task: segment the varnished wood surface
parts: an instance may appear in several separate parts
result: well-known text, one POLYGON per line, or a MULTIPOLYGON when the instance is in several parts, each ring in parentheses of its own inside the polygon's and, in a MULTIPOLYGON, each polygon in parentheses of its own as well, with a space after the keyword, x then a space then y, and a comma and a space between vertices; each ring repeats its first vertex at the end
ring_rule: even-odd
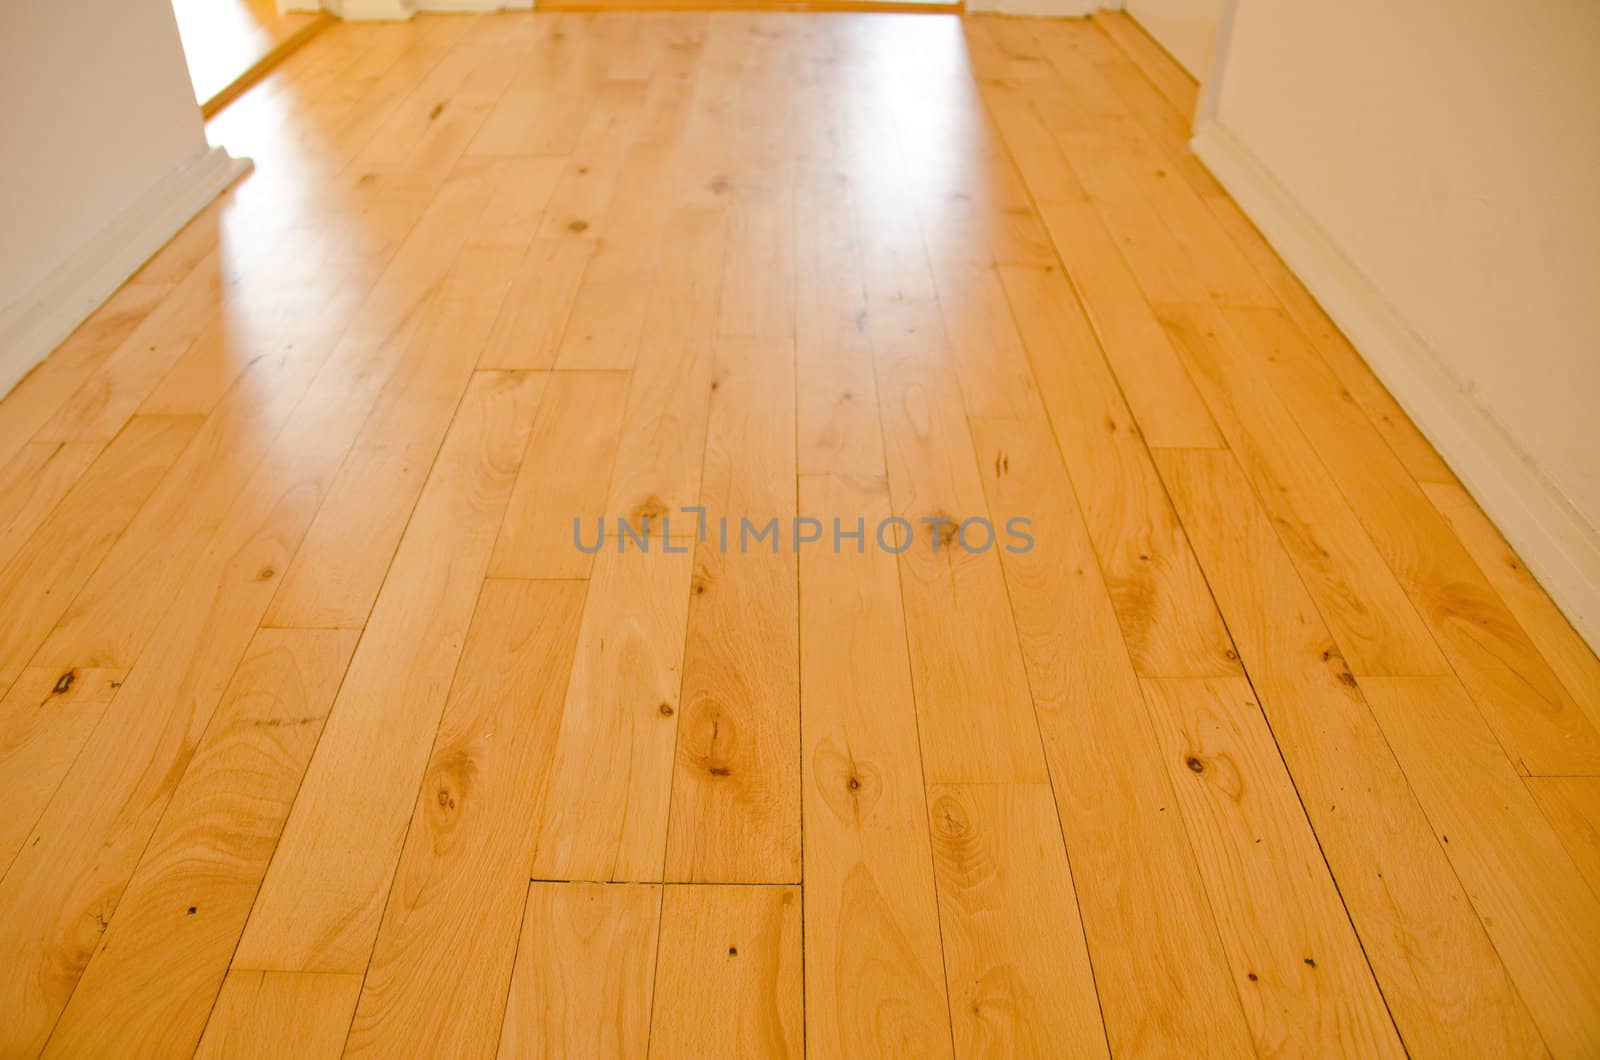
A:
POLYGON ((0 403, 0 944, 0 1055, 951 1056, 1240 1055, 1595 1056, 1600 1040, 1600 664, 1328 318, 1184 146, 1195 86, 1122 15, 1080 21, 724 11, 462 15, 330 28, 211 122, 210 136, 258 163, 0 403), (721 551, 714 519, 867 521, 867 542, 721 551), (1031 551, 968 550, 922 519, 1031 519, 1031 551), (880 551, 869 528, 895 515, 911 522, 910 549, 880 551), (598 554, 573 547, 571 519, 607 522, 598 554))

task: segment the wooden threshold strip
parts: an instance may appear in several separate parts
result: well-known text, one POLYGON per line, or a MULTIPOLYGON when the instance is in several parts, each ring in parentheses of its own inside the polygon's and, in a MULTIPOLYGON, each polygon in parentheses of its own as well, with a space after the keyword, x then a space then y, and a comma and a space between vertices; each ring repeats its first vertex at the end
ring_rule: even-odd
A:
POLYGON ((330 13, 322 12, 314 19, 277 43, 236 78, 200 104, 202 116, 208 120, 306 43, 336 21, 330 13))

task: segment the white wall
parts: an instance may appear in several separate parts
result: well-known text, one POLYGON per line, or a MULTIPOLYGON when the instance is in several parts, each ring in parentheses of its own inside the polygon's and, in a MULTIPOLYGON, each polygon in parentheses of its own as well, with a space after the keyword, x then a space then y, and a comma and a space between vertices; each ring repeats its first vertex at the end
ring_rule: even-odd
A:
POLYGON ((1202 112, 1195 147, 1325 304, 1592 643, 1600 627, 1600 271, 1600 1, 1542 0, 1513 5, 1479 0, 1235 0, 1202 112))
POLYGON ((0 233, 0 393, 4 392, 220 187, 216 182, 237 173, 223 154, 210 154, 168 0, 4 0, 0 7, 0 97, 6 108, 0 122, 0 233))
POLYGON ((1224 0, 1126 0, 1126 10, 1146 31, 1196 79, 1208 77, 1212 60, 1214 43, 1224 6, 1224 0))

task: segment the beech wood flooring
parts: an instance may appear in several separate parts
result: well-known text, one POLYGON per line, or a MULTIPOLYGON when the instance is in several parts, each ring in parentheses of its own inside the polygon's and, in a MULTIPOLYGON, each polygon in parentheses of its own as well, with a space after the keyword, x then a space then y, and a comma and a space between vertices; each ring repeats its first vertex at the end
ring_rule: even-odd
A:
POLYGON ((211 121, 209 134, 257 167, 150 262, 0 405, 0 1056, 682 1056, 1600 1056, 1600 665, 1347 341, 1185 146, 1196 86, 1122 15, 1059 21, 928 15, 614 12, 441 17, 330 28, 211 121), (722 549, 683 508, 784 529, 783 548, 722 549), (869 527, 865 547, 832 548, 832 519, 869 527), (573 518, 608 535, 594 554, 573 546, 573 518), (789 547, 795 519, 825 526, 820 543, 789 547), (914 531, 881 548, 871 529, 898 517, 914 531), (1034 547, 1003 548, 1020 519, 1034 547))

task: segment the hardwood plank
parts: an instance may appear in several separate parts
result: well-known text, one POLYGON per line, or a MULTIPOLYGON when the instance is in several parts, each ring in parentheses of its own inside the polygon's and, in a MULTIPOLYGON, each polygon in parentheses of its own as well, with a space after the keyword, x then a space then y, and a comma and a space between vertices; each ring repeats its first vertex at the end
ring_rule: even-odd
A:
POLYGON ((1143 676, 1228 676, 1240 673, 1238 658, 1151 460, 1144 440, 1063 277, 1054 271, 1007 269, 1002 272, 1027 346, 1049 419, 1069 471, 1136 671, 1143 676))
POLYGON ((554 157, 515 157, 493 161, 499 169, 493 181, 494 189, 477 222, 476 231, 469 240, 469 246, 499 246, 524 251, 532 244, 542 223, 547 204, 564 169, 564 160, 554 157))
POLYGON ((1275 293, 1281 306, 1312 344, 1320 358, 1338 378, 1413 477, 1420 482, 1454 483, 1453 473, 1348 340, 1232 200, 1218 191, 1201 195, 1205 203, 1275 293))
POLYGON ((935 308, 923 303, 880 305, 874 298, 870 326, 894 515, 904 522, 889 525, 877 547, 899 551, 899 565, 925 775, 928 782, 1039 782, 1047 779, 1036 720, 998 561, 991 550, 969 550, 956 538, 961 522, 986 516, 987 509, 955 380, 947 367, 942 328, 935 308))
POLYGON ((516 258, 511 250, 469 247, 458 256, 435 301, 427 307, 411 342, 367 420, 285 575, 265 619, 267 625, 315 628, 361 628, 369 615, 399 542, 473 373, 473 364, 506 294, 506 270, 516 258))
POLYGON ((24 445, 0 471, 0 569, 8 564, 102 452, 104 446, 98 442, 76 443, 37 442, 24 445))
POLYGON ((289 1056, 311 1060, 339 1057, 362 980, 357 974, 292 973, 275 971, 233 970, 229 974, 196 1055, 197 1060, 269 1060, 289 1056))
POLYGON ((800 478, 800 513, 821 523, 825 540, 803 547, 799 569, 804 872, 806 1035, 807 1048, 823 1055, 949 1056, 952 1048, 924 789, 896 563, 876 546, 833 548, 834 520, 850 531, 860 518, 873 528, 891 512, 882 479, 827 475, 800 478))
POLYGON ((416 1049, 492 1057, 496 1051, 521 920, 541 786, 536 779, 555 742, 562 696, 572 664, 584 594, 580 582, 486 581, 423 780, 344 1054, 389 1057, 416 1049))
POLYGON ((0 800, 10 809, 0 825, 0 876, 10 866, 125 677, 125 671, 78 669, 61 672, 49 667, 24 669, 0 701, 0 800))
POLYGON ((685 882, 797 883, 801 872, 798 661, 797 564, 790 537, 795 513, 795 371, 792 339, 719 340, 717 347, 701 500, 709 521, 729 520, 728 544, 723 547, 720 524, 697 543, 683 667, 683 687, 667 844, 666 879, 685 882), (745 535, 746 519, 751 526, 776 528, 769 544, 745 535))
POLYGON ((969 416, 1025 417, 1035 409, 1039 401, 1025 349, 997 272, 992 266, 960 262, 935 262, 933 268, 950 361, 960 384, 963 407, 969 416))
POLYGON ((1185 72, 1135 21, 1122 11, 1098 11, 1093 17, 1094 24, 1119 45, 1140 70, 1158 89, 1173 109, 1186 118, 1194 113, 1199 88, 1194 78, 1185 72))
POLYGON ((134 1048, 150 1054, 185 1055, 197 1046, 276 842, 358 637, 354 632, 323 630, 263 630, 256 636, 208 728, 45 1050, 47 1056, 101 1055, 134 1048))
POLYGON ((1421 483, 1422 490, 1445 520, 1507 609, 1526 632, 1566 690, 1576 700, 1592 724, 1600 724, 1600 660, 1567 620, 1467 491, 1456 483, 1421 483))
POLYGON ((358 428, 369 381, 335 376, 313 388, 214 532, 210 545, 183 557, 186 574, 174 588, 154 629, 139 632, 149 643, 73 765, 0 886, 0 968, 18 971, 0 979, 13 1020, 1 1029, 24 1051, 37 1051, 76 982, 164 810, 276 588, 278 572, 286 565, 358 428), (26 918, 8 912, 27 908, 26 918))
POLYGON ((1591 1056, 1600 1044, 1600 955, 1588 941, 1600 936, 1600 900, 1586 883, 1470 699, 1454 677, 1435 678, 1366 678, 1362 688, 1464 885, 1553 1055, 1591 1056))
POLYGON ((561 342, 586 267, 596 248, 591 238, 542 238, 533 241, 511 279, 510 288, 477 363, 481 369, 548 369, 554 367, 561 342))
POLYGON ((1449 665, 1388 565, 1364 530, 1359 512, 1350 504, 1308 440, 1306 416, 1283 405, 1262 377, 1263 369, 1246 362, 1220 314, 1210 306, 1161 305, 1163 325, 1186 360, 1262 505, 1280 529, 1280 537, 1356 675, 1444 673, 1449 665))
MULTIPOLYGON (((987 75, 979 66, 979 89, 990 116, 1005 143, 1026 187, 1035 200, 1055 202, 1086 199, 1086 194, 1052 134, 1041 118, 1037 106, 1050 103, 1047 91, 1041 91, 1041 83, 1020 78, 1014 80, 1004 75, 987 75)), ((974 30, 972 20, 967 21, 969 41, 981 39, 982 30, 974 30)))
POLYGON ((1111 1051, 1114 1055, 1181 1052, 1203 1038, 1222 1054, 1250 1051, 1249 1034, 1196 864, 1112 604, 1061 459, 1042 423, 979 419, 971 422, 993 519, 999 527, 1027 518, 1034 545, 1025 548, 1008 536, 1000 553, 1036 708, 1111 1051))
POLYGON ((259 361, 302 361, 318 359, 337 343, 343 328, 366 293, 376 272, 371 268, 352 267, 333 289, 304 278, 288 283, 280 278, 313 254, 302 231, 277 227, 250 240, 248 253, 241 252, 227 265, 226 286, 209 321, 138 406, 141 414, 202 415, 210 413, 236 383, 259 361))
POLYGON ((653 541, 650 548, 620 538, 621 551, 608 547, 599 554, 590 584, 572 669, 554 745, 548 756, 531 866, 534 879, 605 881, 657 881, 663 878, 683 674, 682 668, 693 571, 692 541, 653 541))
POLYGON ((664 888, 650 1035, 650 1055, 742 1058, 799 1056, 801 1051, 803 1025, 800 889, 786 886, 691 885, 664 888))
POLYGON ((0 460, 9 466, 34 436, 129 337, 171 293, 177 281, 143 281, 135 277, 113 294, 42 362, 36 366, 6 394, 0 397, 0 460))
POLYGON ((1145 679, 1142 686, 1207 888, 1258 1053, 1405 1055, 1343 904, 1248 681, 1239 679, 1145 679))
POLYGON ((1523 781, 1537 801, 1577 868, 1596 895, 1600 895, 1600 777, 1528 777, 1523 781))
POLYGON ((962 1055, 1109 1056, 1096 1000, 1095 985, 1075 904, 1072 880, 1048 784, 953 785, 930 787, 929 800, 946 970, 952 986, 951 1015, 957 1051, 962 1055))
MULTIPOLYGON (((1039 207, 1068 275, 1122 389, 1131 412, 1150 445, 1190 448, 1220 446, 1221 438, 1202 399, 1094 208, 1086 202, 1042 202, 1039 207)), ((1029 276, 1027 272, 1012 270, 1003 275, 1029 276)), ((1057 292, 1055 298, 1071 297, 1057 292)))
POLYGON ((630 380, 628 373, 562 371, 551 374, 487 572, 491 578, 590 578, 595 555, 576 546, 605 536, 604 507, 623 422, 630 380))
POLYGON ((556 352, 554 367, 564 371, 623 371, 633 368, 644 340, 645 316, 656 272, 653 253, 643 253, 631 246, 612 256, 602 247, 590 260, 578 288, 556 352), (642 256, 648 264, 637 263, 642 256))
POLYGON ((136 417, 113 439, 22 549, 0 571, 0 599, 5 600, 5 616, 0 621, 0 688, 15 681, 67 607, 199 430, 198 417, 136 417))
POLYGON ((194 556, 206 550, 236 502, 240 511, 260 511, 263 502, 281 496, 283 482, 291 478, 316 487, 300 499, 314 513, 327 483, 342 461, 417 324, 418 312, 455 258, 471 222, 482 208, 484 178, 473 176, 447 181, 364 299, 337 346, 324 358, 258 362, 236 385, 94 575, 41 650, 39 662, 66 667, 92 664, 130 666, 188 578, 194 556))
POLYGON ((474 378, 401 543, 290 816, 235 957, 241 966, 298 971, 358 971, 366 965, 403 841, 406 824, 478 595, 495 535, 529 432, 544 377, 526 373, 480 373, 474 378))
POLYGON ((115 436, 174 364, 216 316, 224 281, 220 252, 213 250, 190 271, 167 297, 163 299, 35 434, 34 441, 107 441, 115 436))
POLYGON ((858 232, 850 183, 841 176, 825 182, 808 182, 798 187, 796 238, 797 467, 801 475, 836 473, 880 477, 885 468, 868 329, 868 312, 857 238, 858 232))
POLYGON ((664 271, 652 292, 645 330, 651 337, 634 370, 605 512, 607 524, 615 526, 620 518, 641 533, 647 520, 653 522, 698 502, 712 382, 711 343, 720 289, 724 219, 720 208, 678 210, 668 224, 666 241, 683 247, 677 268, 664 271))
POLYGON ((795 261, 795 200, 792 187, 783 182, 774 186, 735 184, 729 197, 727 245, 717 331, 719 337, 792 337, 794 333, 795 261))
POLYGON ((1294 378, 1280 372, 1272 381, 1357 513, 1373 543, 1416 608, 1461 681, 1523 773, 1572 774, 1600 772, 1600 732, 1561 683, 1426 496, 1373 431, 1359 430, 1350 406, 1329 396, 1336 388, 1330 373, 1320 373, 1301 337, 1279 314, 1231 309, 1228 323, 1261 354, 1303 369, 1294 378))
POLYGON ((601 79, 589 91, 596 99, 567 163, 567 167, 550 200, 540 232, 541 239, 571 239, 576 233, 593 232, 595 236, 607 234, 595 227, 615 193, 629 149, 637 137, 648 94, 648 82, 636 80, 601 79))
POLYGON ((1231 455, 1223 451, 1159 451, 1159 466, 1247 666, 1249 676, 1403 1041, 1412 1053, 1479 1052, 1537 1056, 1543 1049, 1536 1028, 1438 841, 1420 803, 1309 596, 1231 455))
POLYGON ((499 1047, 500 1057, 557 1058, 576 1056, 644 1057, 649 1039, 662 888, 658 885, 533 882, 527 892, 526 909, 499 1047))

